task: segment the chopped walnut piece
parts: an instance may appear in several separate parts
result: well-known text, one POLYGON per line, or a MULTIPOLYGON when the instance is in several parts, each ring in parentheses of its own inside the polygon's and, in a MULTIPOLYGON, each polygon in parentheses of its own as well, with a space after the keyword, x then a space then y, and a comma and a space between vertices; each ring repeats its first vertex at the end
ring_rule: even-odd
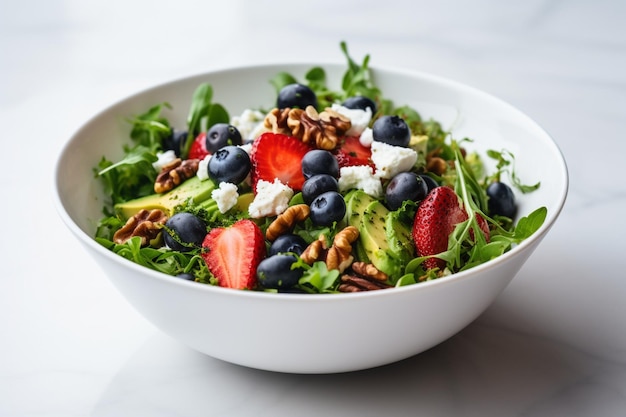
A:
POLYGON ((181 160, 180 158, 177 158, 164 166, 161 171, 157 176, 154 186, 154 191, 157 193, 163 193, 171 190, 186 180, 197 174, 200 160, 196 159, 181 160))
POLYGON ((340 137, 344 135, 351 127, 351 122, 348 118, 329 108, 327 108, 319 114, 313 106, 307 106, 306 109, 293 108, 279 109, 275 108, 267 115, 264 121, 264 126, 276 133, 287 134, 296 137, 305 143, 311 143, 318 149, 333 150, 337 145, 340 137))
POLYGON ((296 224, 305 220, 309 217, 310 209, 307 204, 298 204, 289 207, 274 220, 268 227, 266 231, 266 238, 270 241, 274 241, 279 236, 291 231, 296 224))
POLYGON ((129 219, 123 227, 116 231, 113 237, 113 241, 118 244, 124 243, 133 237, 137 236, 141 238, 141 247, 148 246, 150 242, 156 239, 161 231, 162 227, 167 220, 167 215, 162 211, 158 209, 148 210, 142 209, 129 219))
POLYGON ((351 265, 352 273, 348 273, 341 276, 341 283, 339 286, 339 292, 354 292, 367 291, 391 288, 391 285, 387 283, 388 277, 385 273, 379 270, 372 264, 361 262, 356 262, 351 265))
POLYGON ((437 147, 426 155, 426 171, 431 172, 439 176, 444 174, 448 168, 448 162, 440 156, 442 149, 437 147))
POLYGON ((287 121, 289 113, 291 109, 290 108, 282 109, 274 108, 267 114, 265 118, 263 123, 265 128, 269 129, 274 133, 287 134, 291 134, 291 130, 287 125, 287 121))

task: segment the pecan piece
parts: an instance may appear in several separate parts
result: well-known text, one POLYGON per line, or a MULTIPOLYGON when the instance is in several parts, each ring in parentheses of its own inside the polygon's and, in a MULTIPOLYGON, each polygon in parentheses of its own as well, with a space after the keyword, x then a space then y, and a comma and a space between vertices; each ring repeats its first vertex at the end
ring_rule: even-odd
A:
POLYGON ((274 220, 268 227, 266 231, 266 238, 270 241, 274 241, 279 236, 292 230, 296 223, 302 222, 308 218, 310 211, 308 204, 298 204, 289 207, 274 220))
POLYGON ((348 273, 341 276, 341 283, 338 288, 340 292, 355 292, 376 290, 389 288, 393 287, 387 283, 388 278, 387 274, 379 270, 372 264, 361 262, 354 262, 351 267, 353 273, 348 273))
POLYGON ((332 245, 328 250, 326 257, 327 269, 338 269, 341 273, 351 264, 354 259, 352 255, 352 244, 359 238, 359 232, 357 228, 353 226, 348 226, 335 235, 332 245))
POLYGON ((324 261, 327 249, 324 235, 320 235, 317 240, 313 242, 307 246, 300 256, 301 258, 306 264, 311 265, 317 261, 324 261))
POLYGON ((200 161, 197 159, 188 159, 183 161, 179 158, 177 158, 164 166, 161 171, 157 176, 154 186, 154 191, 157 193, 163 193, 171 190, 186 180, 192 177, 197 173, 200 161))
POLYGON ((123 227, 116 231, 113 237, 113 241, 118 244, 122 244, 136 236, 140 237, 142 247, 147 246, 158 237, 161 232, 162 227, 167 220, 166 214, 162 211, 158 209, 148 210, 142 209, 129 219, 123 227))
POLYGON ((348 226, 336 234, 330 247, 326 246, 326 238, 322 235, 315 241, 310 244, 300 255, 304 262, 310 265, 317 261, 324 261, 329 270, 336 269, 342 272, 348 268, 352 263, 354 259, 352 255, 352 243, 355 242, 359 235, 358 229, 352 226, 348 226))

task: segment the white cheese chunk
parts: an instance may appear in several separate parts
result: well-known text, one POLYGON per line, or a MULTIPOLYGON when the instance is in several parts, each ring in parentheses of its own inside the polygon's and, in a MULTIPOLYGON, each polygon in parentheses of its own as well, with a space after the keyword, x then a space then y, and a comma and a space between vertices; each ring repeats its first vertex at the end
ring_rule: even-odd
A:
POLYGON ((359 136, 368 126, 371 120, 372 116, 372 111, 368 106, 366 110, 358 109, 352 109, 342 106, 338 104, 332 104, 331 109, 344 116, 351 120, 351 127, 346 133, 347 136, 359 136))
POLYGON ((382 184, 379 178, 373 175, 371 166, 349 166, 340 168, 340 176, 338 182, 340 191, 343 192, 353 189, 358 189, 362 190, 372 197, 378 198, 382 196, 383 192, 382 184))
POLYGON ((383 142, 373 141, 371 147, 372 154, 371 158, 376 168, 375 176, 384 179, 389 179, 401 172, 405 172, 411 170, 416 163, 418 155, 416 151, 410 148, 391 145, 383 142))
POLYGON ((211 198, 216 201, 220 213, 224 214, 229 210, 236 205, 239 196, 238 191, 237 185, 231 183, 225 182, 221 182, 218 188, 214 189, 211 194, 211 198))
POLYGON ((361 134, 359 137, 359 141, 361 145, 365 147, 370 148, 373 141, 373 132, 371 128, 367 127, 361 134))
POLYGON ((153 162, 152 165, 157 172, 160 172, 164 166, 171 162, 177 158, 175 153, 173 150, 169 150, 165 152, 157 152, 156 156, 158 157, 157 161, 153 162))
POLYGON ((254 139, 265 130, 263 126, 263 122, 265 118, 265 114, 257 110, 245 109, 240 116, 231 116, 230 124, 236 127, 239 131, 243 140, 254 139))
POLYGON ((208 168, 208 164, 211 157, 211 155, 207 155, 206 157, 202 159, 199 163, 198 169, 196 173, 196 176, 202 181, 209 179, 208 168))
POLYGON ((259 180, 256 186, 256 194, 248 209, 249 213, 252 218, 258 218, 270 216, 275 216, 281 213, 287 209, 289 201, 294 196, 294 191, 289 187, 281 182, 277 178, 272 182, 259 180))

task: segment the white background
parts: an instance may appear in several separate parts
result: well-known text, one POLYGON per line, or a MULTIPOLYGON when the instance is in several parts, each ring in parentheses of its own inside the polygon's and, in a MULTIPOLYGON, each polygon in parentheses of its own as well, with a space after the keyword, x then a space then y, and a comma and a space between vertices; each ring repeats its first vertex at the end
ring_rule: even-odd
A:
POLYGON ((2 145, 0 228, 0 416, 385 416, 400 415, 457 416, 626 416, 626 226, 626 188, 623 171, 626 149, 626 3, 618 0, 526 1, 314 1, 156 1, 0 0, 0 138, 2 145), (192 351, 159 332, 127 304, 61 222, 51 202, 53 165, 60 148, 83 122, 109 104, 155 84, 209 70, 245 64, 296 61, 343 62, 338 41, 346 40, 354 57, 372 54, 372 65, 393 66, 435 73, 478 87, 513 104, 534 118, 554 137, 568 162, 571 183, 568 202, 556 225, 512 283, 483 316, 450 340, 414 358, 378 369, 343 375, 300 376, 268 373, 229 365, 192 351))

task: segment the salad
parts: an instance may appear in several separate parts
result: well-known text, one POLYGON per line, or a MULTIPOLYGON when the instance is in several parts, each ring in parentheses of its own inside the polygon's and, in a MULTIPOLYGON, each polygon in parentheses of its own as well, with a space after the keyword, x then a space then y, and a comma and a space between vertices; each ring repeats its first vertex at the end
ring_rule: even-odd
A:
POLYGON ((180 279, 231 288, 266 292, 316 293, 361 292, 417 284, 463 271, 498 257, 533 234, 543 224, 548 210, 543 206, 518 220, 514 188, 523 193, 533 192, 540 184, 525 185, 514 171, 514 155, 506 150, 490 150, 483 156, 471 151, 472 138, 455 138, 436 120, 424 120, 416 109, 392 102, 370 79, 369 55, 360 63, 353 61, 343 41, 340 47, 348 63, 339 89, 328 87, 324 68, 312 67, 301 81, 285 71, 268 80, 276 89, 274 108, 251 107, 239 115, 230 115, 228 109, 214 100, 211 84, 199 84, 191 99, 186 126, 172 126, 166 116, 172 106, 162 102, 129 119, 131 144, 124 146, 124 157, 116 162, 103 157, 94 170, 110 199, 105 206, 94 237, 102 246, 134 262, 180 279), (486 172, 484 158, 495 160, 493 172, 486 172))

